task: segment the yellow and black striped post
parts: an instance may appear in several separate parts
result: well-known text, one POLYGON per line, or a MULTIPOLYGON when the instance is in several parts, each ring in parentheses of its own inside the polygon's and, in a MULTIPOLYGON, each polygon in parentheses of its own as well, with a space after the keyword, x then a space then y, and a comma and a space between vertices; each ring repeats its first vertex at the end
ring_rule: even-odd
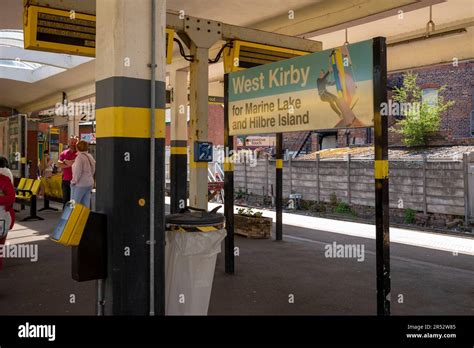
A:
POLYGON ((170 78, 172 86, 171 101, 170 147, 170 209, 171 213, 178 213, 181 209, 186 207, 187 193, 187 138, 187 79, 188 75, 187 71, 178 71, 170 72, 170 78))
POLYGON ((164 314, 164 227, 165 109, 165 79, 164 20, 165 4, 163 0, 156 0, 156 38, 157 42, 155 96, 155 157, 150 159, 151 125, 151 48, 152 8, 151 1, 144 0, 132 1, 109 0, 97 2, 96 98, 97 174, 97 210, 107 215, 107 274, 105 294, 105 315, 148 315, 154 302, 154 313, 158 315, 164 314), (154 222, 151 222, 150 195, 151 161, 155 161, 154 222), (155 225, 155 241, 150 241, 150 223, 155 225), (151 249, 150 244, 154 245, 154 263, 150 261, 151 249), (154 282, 151 274, 153 264, 154 282), (110 28, 122 28, 117 31, 110 28))
POLYGON ((182 209, 186 207, 187 193, 187 140, 171 140, 170 143, 171 147, 170 152, 170 199, 171 203, 170 208, 170 213, 178 213, 182 209))
POLYGON ((375 202, 376 224, 376 271, 377 277, 376 281, 377 291, 377 315, 390 315, 391 291, 390 268, 390 249, 389 226, 389 184, 388 175, 389 171, 388 160, 388 120, 386 116, 382 116, 380 111, 383 103, 387 103, 387 75, 386 52, 386 45, 385 38, 378 37, 373 40, 373 63, 374 69, 373 74, 374 96, 374 129, 375 151, 374 171, 375 183, 375 202))
POLYGON ((234 274, 235 269, 234 262, 234 178, 233 174, 234 168, 234 164, 231 156, 233 152, 233 136, 229 135, 228 89, 228 74, 224 74, 224 145, 225 149, 224 170, 224 203, 225 225, 227 234, 225 240, 225 272, 228 274, 234 274))
POLYGON ((282 209, 283 201, 282 203, 283 195, 283 133, 276 133, 276 161, 275 165, 276 171, 276 180, 275 184, 276 188, 275 202, 276 214, 276 241, 282 241, 283 234, 282 223, 282 209))

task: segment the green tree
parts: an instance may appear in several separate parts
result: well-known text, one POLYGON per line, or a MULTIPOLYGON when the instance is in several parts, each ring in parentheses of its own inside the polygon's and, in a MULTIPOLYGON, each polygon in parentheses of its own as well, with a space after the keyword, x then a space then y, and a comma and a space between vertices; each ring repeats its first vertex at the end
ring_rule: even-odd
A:
POLYGON ((438 131, 440 127, 441 114, 455 103, 452 101, 445 101, 441 94, 446 88, 446 84, 437 89, 437 100, 431 101, 423 100, 423 94, 422 90, 417 84, 417 75, 410 72, 404 75, 403 84, 401 88, 395 87, 393 98, 394 101, 402 105, 403 114, 404 118, 397 122, 398 128, 392 128, 393 131, 402 135, 404 144, 408 146, 421 146, 426 145, 427 137, 430 133, 438 131))

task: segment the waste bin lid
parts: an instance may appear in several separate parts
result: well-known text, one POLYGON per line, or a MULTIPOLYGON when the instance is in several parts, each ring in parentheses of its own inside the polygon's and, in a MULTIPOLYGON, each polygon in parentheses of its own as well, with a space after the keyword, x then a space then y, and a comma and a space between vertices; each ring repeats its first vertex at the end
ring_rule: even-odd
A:
POLYGON ((224 223, 224 216, 216 211, 222 206, 220 206, 210 211, 210 212, 196 208, 188 207, 185 208, 179 213, 167 215, 165 218, 165 223, 175 225, 198 226, 206 226, 220 224, 224 223))

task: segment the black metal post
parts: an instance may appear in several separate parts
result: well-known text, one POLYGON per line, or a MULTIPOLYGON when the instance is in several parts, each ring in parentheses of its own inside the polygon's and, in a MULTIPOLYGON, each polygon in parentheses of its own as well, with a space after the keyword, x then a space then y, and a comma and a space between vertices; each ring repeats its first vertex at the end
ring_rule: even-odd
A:
POLYGON ((27 143, 28 145, 27 138, 28 134, 27 133, 27 123, 26 116, 22 115, 19 116, 19 126, 21 130, 21 138, 20 151, 21 155, 20 160, 20 164, 19 168, 21 173, 20 178, 22 175, 25 179, 30 177, 29 173, 27 169, 28 168, 27 163, 27 143))
POLYGON ((231 156, 233 152, 233 136, 229 136, 229 124, 228 101, 228 74, 224 74, 224 144, 225 148, 224 171, 224 210, 226 225, 226 230, 227 234, 225 240, 225 272, 228 274, 234 274, 235 269, 234 264, 234 178, 233 174, 234 166, 231 160, 231 156))
POLYGON ((50 206, 50 201, 45 195, 44 197, 44 204, 43 208, 39 209, 38 212, 44 211, 45 210, 58 211, 58 209, 50 206))
POLYGON ((373 57, 374 113, 375 158, 374 165, 375 191, 376 233, 376 268, 377 278, 376 282, 377 286, 377 314, 380 316, 386 316, 390 315, 390 293, 391 289, 390 278, 390 263, 389 214, 389 191, 388 168, 388 122, 387 117, 382 116, 380 112, 383 103, 387 103, 387 94, 386 90, 387 80, 386 49, 386 40, 382 37, 378 37, 373 39, 373 57))
POLYGON ((276 240, 281 241, 283 236, 282 225, 282 202, 283 180, 283 133, 276 133, 276 162, 275 166, 276 170, 276 195, 275 199, 276 217, 276 240))

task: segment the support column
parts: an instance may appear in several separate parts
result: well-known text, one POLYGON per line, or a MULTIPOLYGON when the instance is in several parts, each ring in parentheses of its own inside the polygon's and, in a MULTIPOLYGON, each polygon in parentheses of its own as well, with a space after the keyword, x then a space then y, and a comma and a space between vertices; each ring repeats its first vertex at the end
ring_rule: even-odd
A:
POLYGON ((72 136, 79 136, 79 123, 80 117, 76 116, 73 112, 73 115, 69 115, 68 118, 68 138, 70 138, 72 136))
POLYGON ((175 70, 170 73, 170 79, 172 88, 171 99, 171 108, 170 143, 171 147, 170 154, 170 188, 171 202, 170 209, 171 213, 178 213, 180 209, 186 207, 187 191, 187 113, 187 102, 188 71, 175 70))
MULTIPOLYGON (((68 113, 70 112, 64 112, 67 116, 68 138, 75 136, 79 136, 79 125, 78 125, 80 117, 77 116, 74 111, 70 114, 68 113)), ((70 109, 68 107, 70 100, 69 101, 66 92, 62 92, 62 103, 65 110, 66 110, 70 109)), ((75 108, 72 109, 75 110, 75 108)))
POLYGON ((233 151, 233 141, 234 137, 229 135, 229 121, 228 98, 228 74, 224 74, 224 149, 225 153, 224 166, 224 212, 226 224, 225 226, 227 234, 225 240, 225 272, 228 274, 234 274, 235 270, 234 263, 234 174, 234 165, 232 157, 233 151))
POLYGON ((198 47, 192 42, 190 48, 190 53, 194 58, 190 65, 190 118, 188 140, 190 151, 189 190, 189 204, 191 206, 203 209, 207 209, 208 197, 208 163, 204 162, 194 162, 195 155, 194 152, 194 145, 195 141, 207 141, 208 133, 208 48, 198 47))
POLYGON ((374 89, 374 119, 375 153, 374 169, 375 183, 375 202, 376 224, 376 254, 377 314, 380 316, 386 316, 390 315, 391 294, 390 265, 389 211, 389 183, 388 178, 389 174, 388 151, 388 118, 381 115, 380 111, 382 103, 386 103, 387 99, 386 85, 387 81, 386 48, 385 38, 378 37, 373 40, 373 61, 374 69, 373 73, 374 89))
POLYGON ((97 178, 97 209, 107 215, 108 232, 107 237, 107 249, 108 275, 105 286, 105 315, 164 315, 164 226, 165 108, 165 0, 155 0, 156 10, 152 11, 152 0, 108 0, 97 2, 96 92, 97 178), (152 12, 156 14, 156 66, 154 131, 155 139, 154 151, 151 151, 151 89, 152 45, 152 12), (154 196, 150 195, 150 169, 154 160, 154 196), (150 196, 154 199, 154 210, 150 206, 150 196), (154 225, 154 241, 149 240, 154 225), (150 158, 151 152, 155 153, 154 158, 150 158))
POLYGON ((282 210, 283 182, 283 133, 277 133, 276 138, 276 162, 275 166, 276 168, 276 197, 275 201, 276 211, 276 240, 281 241, 283 236, 282 225, 282 210))

